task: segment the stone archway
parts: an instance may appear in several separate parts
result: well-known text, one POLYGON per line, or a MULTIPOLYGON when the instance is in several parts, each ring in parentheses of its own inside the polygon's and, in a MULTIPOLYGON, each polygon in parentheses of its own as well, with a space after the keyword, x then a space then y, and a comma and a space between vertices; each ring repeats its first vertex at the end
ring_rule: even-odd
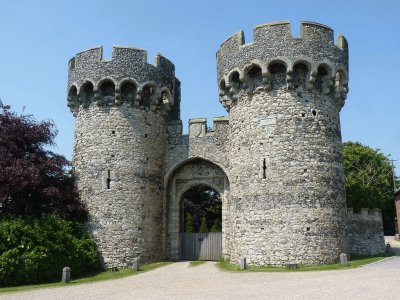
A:
POLYGON ((178 166, 171 174, 167 182, 166 195, 167 199, 166 203, 167 207, 167 256, 171 259, 176 260, 180 259, 180 236, 181 208, 181 200, 184 193, 191 188, 197 185, 203 185, 208 186, 215 190, 220 194, 222 201, 222 246, 224 255, 225 243, 225 234, 227 207, 227 202, 229 198, 229 181, 223 169, 217 165, 207 160, 199 158, 193 158, 178 166))

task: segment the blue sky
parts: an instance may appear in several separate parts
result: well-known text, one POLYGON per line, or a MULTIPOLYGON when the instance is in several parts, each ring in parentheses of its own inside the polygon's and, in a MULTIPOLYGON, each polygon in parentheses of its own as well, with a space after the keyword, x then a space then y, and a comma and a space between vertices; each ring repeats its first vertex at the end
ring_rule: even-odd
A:
POLYGON ((147 49, 150 63, 157 52, 161 53, 175 63, 177 77, 182 81, 182 117, 186 131, 188 118, 207 117, 210 121, 213 116, 226 115, 218 100, 215 55, 222 41, 241 29, 245 32, 246 42, 252 42, 252 29, 254 25, 279 20, 291 20, 293 36, 299 36, 299 23, 303 20, 318 22, 334 28, 335 34, 342 33, 348 39, 350 55, 350 91, 341 115, 343 141, 359 141, 366 145, 376 148, 396 159, 396 173, 400 176, 400 100, 398 95, 400 62, 400 0, 374 1, 362 0, 276 1, 217 1, 167 1, 84 1, 80 0, 58 1, 8 1, 2 0, 0 8, 0 97, 5 104, 10 104, 15 111, 33 114, 38 120, 53 119, 59 132, 55 151, 65 155, 68 159, 72 159, 74 119, 66 105, 67 62, 76 53, 93 46, 104 45, 104 58, 110 58, 112 45, 126 45, 147 49))

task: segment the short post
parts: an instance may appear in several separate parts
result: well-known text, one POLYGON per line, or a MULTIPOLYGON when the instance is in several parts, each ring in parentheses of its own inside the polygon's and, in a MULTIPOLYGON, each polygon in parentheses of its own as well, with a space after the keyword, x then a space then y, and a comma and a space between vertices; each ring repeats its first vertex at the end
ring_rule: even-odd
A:
POLYGON ((70 273, 71 269, 69 267, 65 267, 63 268, 62 277, 62 282, 65 283, 69 283, 70 281, 70 273))
POLYGON ((133 263, 133 268, 135 271, 139 271, 140 270, 140 266, 139 259, 136 259, 133 263))
POLYGON ((386 253, 391 253, 392 252, 391 245, 392 244, 388 243, 386 245, 386 253))
POLYGON ((341 253, 340 256, 340 263, 346 267, 350 266, 349 265, 346 253, 341 253))
POLYGON ((239 264, 240 270, 245 270, 247 268, 247 264, 246 257, 240 257, 239 260, 239 264))

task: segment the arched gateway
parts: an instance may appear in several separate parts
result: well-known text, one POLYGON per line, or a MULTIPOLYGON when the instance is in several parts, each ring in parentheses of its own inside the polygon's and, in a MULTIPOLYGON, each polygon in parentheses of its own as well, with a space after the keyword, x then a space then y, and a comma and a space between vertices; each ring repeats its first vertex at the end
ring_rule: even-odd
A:
POLYGON ((178 260, 182 258, 181 251, 181 234, 182 229, 183 213, 182 199, 185 192, 194 187, 200 185, 209 187, 219 193, 222 200, 222 249, 226 249, 224 233, 227 209, 227 201, 229 194, 229 184, 228 179, 223 169, 214 163, 204 159, 198 158, 192 158, 180 164, 172 171, 167 181, 166 195, 167 199, 167 254, 170 259, 178 260))

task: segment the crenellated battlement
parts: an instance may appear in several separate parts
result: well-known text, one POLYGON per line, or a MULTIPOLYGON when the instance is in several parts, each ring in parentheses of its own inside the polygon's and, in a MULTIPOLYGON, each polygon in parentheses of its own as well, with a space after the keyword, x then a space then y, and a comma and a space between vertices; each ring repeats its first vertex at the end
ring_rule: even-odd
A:
POLYGON ((217 54, 219 91, 221 104, 229 111, 230 107, 237 99, 237 93, 244 92, 250 95, 259 90, 269 91, 284 88, 291 90, 300 89, 327 94, 331 94, 336 99, 341 107, 344 103, 348 89, 348 48, 346 39, 340 34, 337 39, 337 45, 334 44, 333 30, 325 25, 311 22, 301 22, 301 37, 292 37, 290 29, 290 24, 287 20, 259 25, 254 27, 253 35, 254 41, 245 45, 243 31, 238 32, 223 42, 217 54))
MULTIPOLYGON (((240 31, 228 38, 222 43, 218 52, 217 51, 217 56, 223 56, 232 52, 239 51, 244 47, 249 47, 253 44, 264 44, 270 46, 285 43, 299 43, 301 42, 309 44, 324 44, 325 47, 334 47, 334 39, 333 30, 328 26, 314 22, 302 21, 300 25, 300 37, 293 37, 291 33, 290 21, 278 21, 257 25, 253 29, 253 42, 251 43, 245 44, 245 39, 243 31, 240 31)), ((342 50, 346 50, 347 43, 343 43, 344 37, 339 34, 336 47, 342 50)))
POLYGON ((221 132, 224 132, 226 128, 229 124, 229 118, 227 117, 214 117, 213 120, 213 128, 211 131, 207 126, 207 119, 205 118, 194 118, 189 120, 189 135, 191 138, 196 137, 212 136, 217 135, 221 132))
POLYGON ((154 112, 160 111, 164 115, 168 113, 172 108, 176 100, 180 97, 178 88, 179 82, 175 77, 175 67, 169 60, 159 54, 155 55, 153 64, 147 63, 147 50, 129 47, 113 46, 112 58, 108 60, 103 59, 103 51, 102 47, 96 47, 81 52, 77 54, 69 61, 68 86, 68 105, 75 114, 81 108, 87 108, 90 104, 95 102, 100 106, 120 105, 125 102, 132 104, 133 107, 147 109, 154 112))
POLYGON ((75 55, 69 62, 69 69, 72 70, 76 68, 87 68, 95 64, 107 64, 111 63, 115 65, 125 64, 128 59, 130 65, 145 66, 154 67, 163 71, 172 71, 174 74, 175 65, 166 58, 160 54, 156 54, 153 61, 153 64, 149 64, 147 61, 147 51, 144 49, 125 46, 113 46, 112 55, 112 59, 103 59, 103 49, 102 45, 97 47, 91 48, 80 52, 75 55))
POLYGON ((372 209, 368 208, 362 208, 360 212, 354 212, 354 208, 348 208, 347 210, 347 214, 349 221, 359 220, 360 221, 364 220, 365 221, 373 221, 382 222, 382 216, 381 209, 375 208, 372 209))

